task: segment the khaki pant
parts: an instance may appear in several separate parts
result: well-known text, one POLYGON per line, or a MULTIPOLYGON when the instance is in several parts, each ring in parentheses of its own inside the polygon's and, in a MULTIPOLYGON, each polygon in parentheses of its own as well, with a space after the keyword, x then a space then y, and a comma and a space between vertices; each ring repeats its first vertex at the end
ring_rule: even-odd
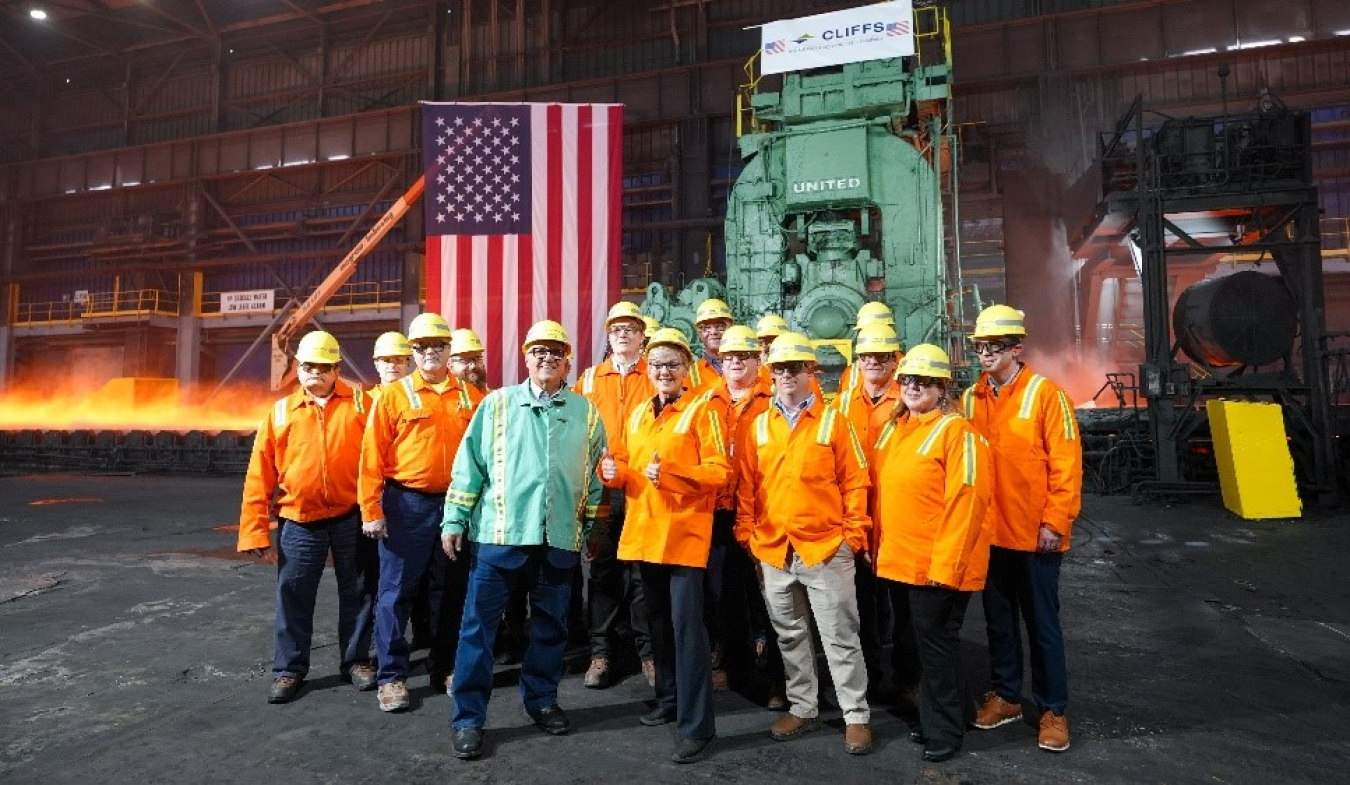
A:
POLYGON ((818 682, 813 641, 810 632, 812 617, 818 629, 845 722, 851 724, 867 724, 871 717, 866 697, 867 677, 859 638, 859 615, 856 602, 854 553, 842 542, 838 551, 826 561, 809 567, 804 565, 796 552, 791 553, 785 570, 762 561, 763 591, 770 618, 777 633, 787 679, 786 690, 792 714, 807 719, 818 716, 818 682))

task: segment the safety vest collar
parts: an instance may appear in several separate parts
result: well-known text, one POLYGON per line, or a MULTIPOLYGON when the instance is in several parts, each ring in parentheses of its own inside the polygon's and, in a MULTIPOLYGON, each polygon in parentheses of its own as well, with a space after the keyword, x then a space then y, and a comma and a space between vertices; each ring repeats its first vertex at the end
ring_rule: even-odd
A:
POLYGON ((921 425, 929 423, 947 414, 940 406, 922 414, 918 414, 912 411, 908 411, 907 415, 910 421, 917 425, 921 425))
MULTIPOLYGON (((522 388, 524 393, 517 405, 541 408, 545 405, 537 396, 533 383, 528 378, 517 386, 522 388)), ((574 394, 565 383, 549 398, 549 406, 564 406, 568 400, 567 396, 574 394)))
MULTIPOLYGON (((419 368, 399 381, 404 381, 406 386, 410 385, 412 389, 419 392, 424 391, 435 391, 434 387, 421 373, 419 368)), ((446 389, 446 393, 458 390, 461 386, 458 378, 450 373, 447 378, 450 383, 446 389)))
MULTIPOLYGON (((800 417, 805 418, 818 419, 822 417, 827 406, 822 397, 816 394, 812 403, 807 409, 802 411, 800 417)), ((771 405, 769 411, 774 412, 780 417, 784 416, 777 405, 771 405)))
MULTIPOLYGON (((312 397, 301 388, 284 398, 288 410, 295 410, 313 401, 312 397)), ((339 380, 335 382, 334 390, 328 398, 355 398, 353 388, 339 380)))
MULTIPOLYGON (((593 368, 597 376, 622 375, 616 364, 612 355, 594 367, 593 368)), ((646 374, 646 366, 645 359, 639 356, 628 374, 638 373, 644 375, 646 374)))

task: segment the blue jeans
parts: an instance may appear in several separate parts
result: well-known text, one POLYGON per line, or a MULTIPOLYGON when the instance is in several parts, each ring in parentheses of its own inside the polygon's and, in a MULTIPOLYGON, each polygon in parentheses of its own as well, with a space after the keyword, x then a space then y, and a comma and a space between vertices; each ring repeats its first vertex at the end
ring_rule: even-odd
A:
POLYGON ((346 515, 305 524, 283 519, 279 522, 278 545, 278 570, 273 677, 288 675, 304 678, 309 670, 315 605, 319 586, 328 556, 331 551, 338 586, 339 602, 338 634, 341 672, 345 673, 352 665, 368 662, 371 639, 374 586, 373 545, 362 534, 359 512, 354 511, 346 515))
POLYGON ((378 681, 381 685, 406 679, 409 671, 410 646, 405 634, 412 603, 421 579, 433 562, 433 553, 440 548, 440 525, 444 509, 444 495, 422 493, 387 482, 382 498, 388 536, 379 543, 379 587, 375 613, 375 642, 378 660, 378 681))
POLYGON ((452 687, 454 706, 451 723, 454 729, 484 726, 493 684, 493 650, 498 627, 515 585, 524 580, 530 603, 529 641, 521 667, 520 692, 525 709, 533 711, 555 705, 568 635, 568 615, 573 575, 579 563, 578 553, 546 546, 505 546, 471 543, 459 558, 470 558, 469 578, 452 687))
POLYGON ((1058 583, 1063 554, 1017 551, 994 546, 991 550, 987 581, 982 596, 990 652, 992 689, 1004 699, 1015 703, 1019 702, 1023 685, 1023 659, 1019 621, 1026 624, 1031 659, 1032 695, 1041 710, 1049 710, 1062 714, 1067 704, 1068 682, 1062 631, 1059 619, 1058 583))

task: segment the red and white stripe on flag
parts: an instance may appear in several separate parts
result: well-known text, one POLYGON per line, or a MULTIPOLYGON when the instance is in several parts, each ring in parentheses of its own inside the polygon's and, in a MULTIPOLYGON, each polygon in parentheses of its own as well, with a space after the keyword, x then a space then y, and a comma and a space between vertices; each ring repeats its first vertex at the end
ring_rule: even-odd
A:
POLYGON ((427 310, 441 314, 453 328, 474 328, 486 345, 489 382, 495 388, 525 379, 521 342, 532 323, 549 318, 564 324, 574 344, 573 376, 604 358, 604 321, 608 308, 620 296, 620 267, 622 168, 622 105, 602 104, 423 103, 423 143, 425 176, 427 310))

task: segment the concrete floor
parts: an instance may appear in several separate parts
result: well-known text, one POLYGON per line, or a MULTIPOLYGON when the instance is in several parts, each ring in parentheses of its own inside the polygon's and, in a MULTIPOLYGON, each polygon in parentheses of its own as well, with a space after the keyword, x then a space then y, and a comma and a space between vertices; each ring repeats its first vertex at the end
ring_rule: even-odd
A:
MULTIPOLYGON (((586 691, 575 673, 564 679, 560 700, 574 721, 570 737, 546 737, 523 719, 514 689, 501 687, 492 701, 486 758, 470 764, 449 753, 448 698, 430 693, 424 672, 412 679, 414 710, 401 715, 381 715, 373 696, 337 682, 333 630, 336 614, 331 572, 322 587, 314 672, 299 700, 286 706, 267 706, 274 566, 233 556, 239 480, 162 477, 41 475, 0 478, 0 778, 18 782, 358 782, 446 780, 478 782, 884 782, 961 783, 1050 782, 1345 782, 1350 751, 1350 517, 1325 515, 1297 522, 1245 522, 1207 501, 1176 507, 1140 506, 1119 498, 1089 498, 1063 578, 1063 616, 1069 648, 1073 750, 1057 756, 1036 749, 1033 728, 1020 724, 968 735, 964 753, 949 763, 924 766, 903 722, 881 709, 873 716, 878 748, 870 757, 847 757, 836 711, 829 730, 780 745, 764 732, 773 716, 731 692, 717 697, 719 741, 710 760, 687 767, 669 763, 670 732, 636 724, 650 692, 636 676, 607 691, 586 691)), ((976 601, 965 624, 967 670, 983 674, 983 629, 976 601)))

